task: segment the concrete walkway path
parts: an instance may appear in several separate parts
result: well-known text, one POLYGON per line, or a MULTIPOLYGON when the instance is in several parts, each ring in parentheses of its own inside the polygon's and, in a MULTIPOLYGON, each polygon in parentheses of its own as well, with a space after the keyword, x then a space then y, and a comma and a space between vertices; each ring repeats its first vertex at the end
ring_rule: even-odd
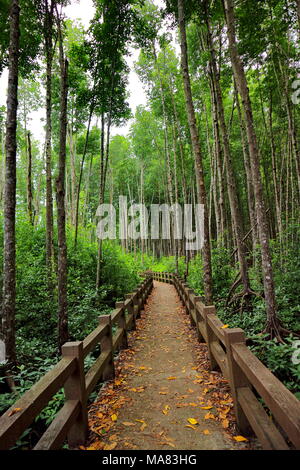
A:
POLYGON ((198 343, 195 329, 191 328, 189 320, 174 287, 164 283, 154 282, 154 287, 136 331, 130 335, 129 350, 122 351, 117 367, 116 379, 102 389, 98 399, 91 407, 89 416, 91 431, 90 448, 124 450, 128 449, 157 450, 163 449, 198 450, 249 449, 248 442, 237 442, 234 438, 237 434, 232 408, 232 400, 227 382, 219 372, 209 372, 206 345, 198 343))

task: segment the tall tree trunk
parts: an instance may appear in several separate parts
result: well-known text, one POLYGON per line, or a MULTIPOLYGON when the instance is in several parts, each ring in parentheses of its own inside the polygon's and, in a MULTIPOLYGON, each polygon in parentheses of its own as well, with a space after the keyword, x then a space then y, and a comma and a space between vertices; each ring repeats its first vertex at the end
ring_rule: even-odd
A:
MULTIPOLYGON (((104 173, 105 161, 104 163, 105 155, 105 118, 104 113, 102 113, 101 120, 101 137, 100 160, 100 173, 99 178, 100 182, 99 193, 99 205, 103 204, 104 191, 103 184, 104 173)), ((97 268, 96 273, 96 291, 98 291, 100 287, 101 281, 102 247, 102 241, 100 238, 98 241, 97 268)))
POLYGON ((250 161, 249 152, 247 145, 246 131, 245 129, 244 120, 242 115, 238 93, 235 80, 234 81, 235 99, 238 116, 240 127, 240 132, 242 144, 244 164, 245 171, 246 175, 247 193, 247 197, 249 213, 250 222, 251 226, 252 246, 253 253, 255 253, 255 249, 257 244, 257 224, 255 208, 254 195, 253 183, 251 169, 250 161))
POLYGON ((48 275, 48 287, 50 295, 53 296, 53 282, 54 260, 53 233, 53 206, 52 183, 52 170, 51 165, 52 157, 51 153, 52 131, 52 73, 53 51, 53 26, 54 4, 54 0, 50 0, 50 7, 48 0, 45 0, 45 11, 44 34, 45 45, 46 67, 46 260, 48 275))
POLYGON ((242 283, 245 295, 250 292, 250 283, 248 274, 248 270, 246 258, 247 257, 246 248, 243 239, 242 226, 243 228, 241 212, 239 205, 236 182, 234 172, 227 128, 225 117, 222 94, 217 67, 212 35, 208 18, 208 14, 206 11, 207 34, 209 53, 210 51, 210 61, 212 81, 212 92, 215 96, 215 100, 212 100, 216 105, 222 137, 226 170, 229 201, 235 236, 242 283))
POLYGON ((180 33, 181 59, 186 105, 194 155, 195 159, 195 170, 197 181, 198 202, 204 206, 204 237, 203 256, 204 278, 204 285, 205 301, 208 305, 212 303, 213 291, 212 281, 211 258, 207 204, 206 192, 204 178, 202 156, 194 106, 192 95, 189 71, 185 22, 184 5, 185 4, 184 0, 178 0, 178 16, 180 33))
POLYGON ((59 150, 58 175, 56 182, 57 212, 58 222, 58 341, 59 349, 69 339, 68 326, 67 303, 67 255, 66 232, 65 227, 66 223, 65 204, 65 181, 66 159, 67 118, 68 83, 67 85, 68 75, 68 62, 64 57, 60 19, 58 17, 59 39, 59 50, 61 75, 60 104, 60 146, 59 150))
POLYGON ((90 107, 89 117, 88 122, 87 130, 83 152, 80 168, 80 170, 77 189, 76 204, 75 221, 75 233, 74 244, 75 250, 77 247, 78 234, 79 216, 79 206, 80 196, 81 186, 83 175, 84 164, 88 146, 88 142, 89 138, 91 122, 94 108, 93 102, 90 107))
POLYGON ((297 18, 298 16, 299 30, 300 28, 300 0, 296 0, 297 8, 297 18))
POLYGON ((2 333, 6 349, 6 356, 9 366, 13 365, 16 361, 15 336, 15 311, 16 289, 16 270, 15 225, 16 189, 16 165, 17 143, 16 137, 17 119, 18 95, 18 72, 19 50, 19 38, 20 34, 19 25, 19 4, 18 0, 12 0, 10 12, 10 29, 9 62, 8 91, 7 104, 6 139, 6 164, 5 183, 4 206, 4 244, 3 291, 2 324, 2 333))
POLYGON ((33 204, 33 200, 32 179, 32 153, 31 138, 30 133, 29 131, 27 135, 28 143, 28 159, 27 180, 27 204, 29 221, 33 226, 34 224, 33 204))
POLYGON ((250 158, 252 176, 253 182, 260 243, 262 259, 262 268, 267 317, 266 331, 270 334, 270 337, 275 337, 280 338, 280 323, 276 311, 275 289, 274 288, 272 262, 269 244, 268 222, 264 204, 263 189, 260 172, 259 153, 256 134, 254 126, 252 108, 247 81, 243 65, 237 49, 235 20, 233 0, 224 0, 224 6, 231 61, 238 90, 241 97, 244 111, 250 158))
POLYGON ((71 224, 75 226, 76 200, 76 166, 75 162, 76 148, 76 144, 74 141, 72 125, 72 123, 70 123, 68 127, 69 142, 70 148, 70 171, 71 189, 70 193, 71 209, 71 224))

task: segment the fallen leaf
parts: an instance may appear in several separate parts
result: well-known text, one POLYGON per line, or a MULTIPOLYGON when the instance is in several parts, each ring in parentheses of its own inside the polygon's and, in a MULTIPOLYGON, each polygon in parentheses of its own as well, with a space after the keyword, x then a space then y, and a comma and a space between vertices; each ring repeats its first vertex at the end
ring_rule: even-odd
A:
POLYGON ((145 422, 141 425, 140 430, 140 431, 144 431, 144 430, 147 426, 147 424, 145 422))
POLYGON ((112 416, 111 414, 111 419, 113 422, 117 421, 117 416, 118 415, 114 414, 112 416))
POLYGON ((12 409, 8 415, 9 417, 21 411, 23 409, 21 408, 14 408, 13 411, 12 409))
POLYGON ((195 425, 199 424, 197 420, 193 418, 188 418, 187 420, 190 424, 195 425))
POLYGON ((190 428, 194 430, 198 429, 194 426, 190 424, 189 425, 185 425, 185 427, 190 428))
POLYGON ((211 406, 201 406, 200 408, 204 410, 208 410, 214 408, 211 406))
POLYGON ((224 329, 229 327, 229 325, 227 324, 224 325, 220 328, 224 329))
POLYGON ((125 426, 129 427, 130 426, 134 426, 137 424, 130 422, 123 422, 122 424, 125 426))
POLYGON ((229 423, 228 419, 223 419, 222 422, 222 427, 226 429, 227 428, 229 427, 229 423))
POLYGON ((233 439, 238 442, 248 441, 249 440, 244 437, 239 435, 238 436, 234 436, 233 439))
POLYGON ((207 413, 204 418, 205 420, 210 419, 215 419, 215 416, 211 413, 207 413))
POLYGON ((208 429, 204 429, 206 430, 203 430, 203 434, 206 435, 212 434, 211 433, 208 429))
POLYGON ((168 376, 168 380, 175 380, 177 377, 170 376, 169 378, 168 376))

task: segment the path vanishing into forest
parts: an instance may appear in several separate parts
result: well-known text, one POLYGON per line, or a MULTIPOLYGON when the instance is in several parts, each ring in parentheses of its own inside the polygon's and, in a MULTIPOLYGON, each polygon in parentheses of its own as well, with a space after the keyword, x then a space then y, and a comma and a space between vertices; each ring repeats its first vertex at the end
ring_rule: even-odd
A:
POLYGON ((236 441, 238 435, 232 409, 233 405, 227 380, 218 372, 210 372, 208 362, 206 345, 198 343, 196 331, 190 325, 189 319, 175 289, 172 285, 154 281, 154 287, 141 318, 137 323, 137 328, 130 336, 128 349, 122 351, 116 365, 116 376, 114 380, 106 384, 89 410, 90 439, 86 448, 90 450, 163 449, 198 450, 249 449, 249 443, 236 441))

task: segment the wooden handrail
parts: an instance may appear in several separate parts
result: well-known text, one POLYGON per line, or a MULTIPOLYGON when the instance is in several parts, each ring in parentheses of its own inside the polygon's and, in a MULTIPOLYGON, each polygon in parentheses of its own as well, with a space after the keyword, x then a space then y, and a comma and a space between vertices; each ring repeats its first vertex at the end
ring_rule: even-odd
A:
POLYGON ((207 343, 211 370, 220 368, 223 374, 229 381, 234 402, 235 413, 239 430, 245 434, 253 431, 264 449, 290 449, 285 440, 290 441, 296 449, 300 449, 300 402, 251 351, 246 345, 244 331, 238 328, 222 328, 223 324, 216 314, 214 306, 205 306, 181 278, 171 273, 159 273, 151 272, 147 274, 157 281, 173 283, 191 319, 191 323, 196 325, 199 341, 207 343), (252 389, 261 397, 279 426, 277 427, 261 405, 252 389), (286 435, 281 435, 283 430, 286 435))
POLYGON ((111 315, 99 317, 100 324, 83 341, 65 344, 62 349, 64 357, 11 407, 0 417, 0 450, 10 449, 21 435, 47 405, 51 398, 64 386, 66 400, 64 405, 58 413, 33 450, 61 449, 67 437, 70 448, 85 443, 87 431, 87 399, 99 381, 104 381, 114 376, 113 353, 127 345, 127 332, 131 327, 135 327, 136 319, 140 317, 141 312, 153 286, 153 279, 148 275, 146 280, 142 282, 134 292, 126 296, 126 300, 118 305, 111 315), (84 358, 95 349, 100 344, 100 355, 85 375, 84 371, 84 358), (117 327, 113 335, 113 329, 116 325, 117 327))

